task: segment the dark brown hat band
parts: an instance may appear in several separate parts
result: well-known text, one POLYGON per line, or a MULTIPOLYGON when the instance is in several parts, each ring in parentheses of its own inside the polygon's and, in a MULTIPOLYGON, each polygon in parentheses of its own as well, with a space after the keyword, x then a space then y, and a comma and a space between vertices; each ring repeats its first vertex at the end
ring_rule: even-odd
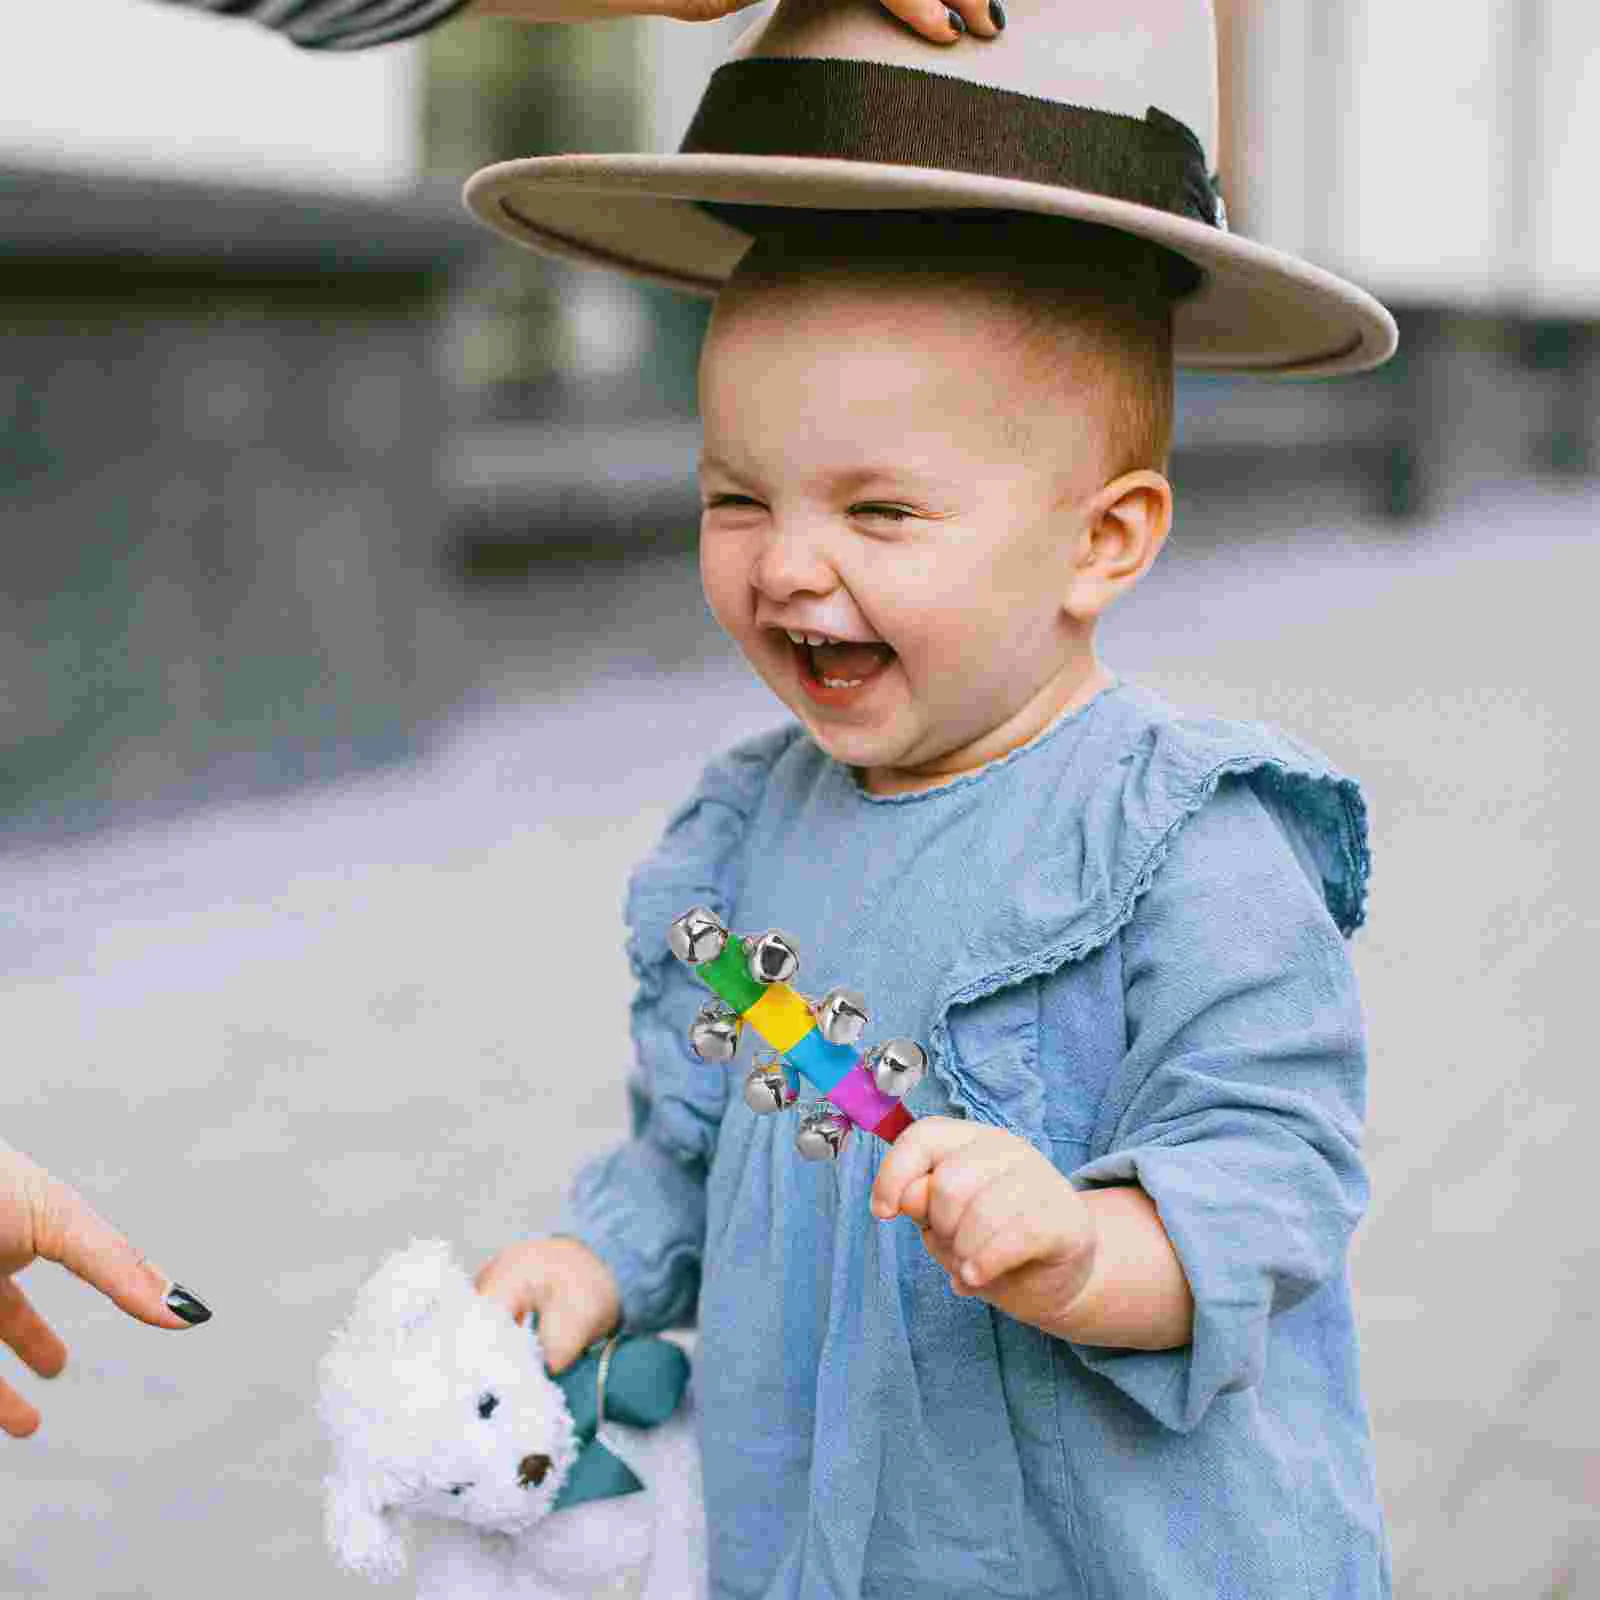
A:
POLYGON ((1221 204, 1198 141, 1188 126, 1151 106, 1142 118, 1059 103, 950 76, 870 61, 826 58, 757 58, 727 63, 714 72, 681 147, 682 152, 831 158, 977 174, 1082 190, 1147 206, 1216 227, 1224 226, 1221 204))

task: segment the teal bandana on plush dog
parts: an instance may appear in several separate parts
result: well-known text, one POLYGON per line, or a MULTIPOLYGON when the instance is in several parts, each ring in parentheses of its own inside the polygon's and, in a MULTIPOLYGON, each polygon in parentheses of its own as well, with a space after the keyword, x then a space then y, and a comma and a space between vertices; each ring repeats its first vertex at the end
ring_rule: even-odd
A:
POLYGON ((688 1380, 690 1362, 681 1347, 654 1336, 615 1337, 599 1349, 592 1349, 566 1371, 551 1378, 562 1390, 574 1422, 581 1450, 551 1510, 560 1510, 589 1500, 633 1493, 645 1487, 634 1472, 597 1437, 603 1419, 641 1428, 654 1427, 669 1419, 681 1399, 688 1380))

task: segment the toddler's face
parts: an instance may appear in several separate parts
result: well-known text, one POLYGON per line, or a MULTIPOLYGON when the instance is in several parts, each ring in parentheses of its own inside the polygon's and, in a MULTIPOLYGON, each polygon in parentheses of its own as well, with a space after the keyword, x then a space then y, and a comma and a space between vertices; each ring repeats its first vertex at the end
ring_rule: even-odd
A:
POLYGON ((868 788, 880 792, 924 786, 974 768, 1031 738, 1082 693, 1096 672, 1088 629, 1063 611, 1088 502, 1103 483, 1101 430, 1086 396, 1028 379, 1010 314, 973 297, 824 284, 803 293, 759 291, 718 307, 702 360, 702 575, 710 608, 765 681, 836 760, 864 769, 868 788))

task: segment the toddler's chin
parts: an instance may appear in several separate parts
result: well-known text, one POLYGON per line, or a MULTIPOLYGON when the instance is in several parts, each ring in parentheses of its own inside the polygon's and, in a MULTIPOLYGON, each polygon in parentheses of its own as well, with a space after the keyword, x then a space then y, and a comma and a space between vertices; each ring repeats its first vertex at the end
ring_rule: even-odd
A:
POLYGON ((842 765, 869 771, 879 769, 892 771, 898 767, 903 751, 898 743, 880 736, 875 737, 860 730, 845 729, 819 722, 814 718, 801 716, 815 744, 834 760, 842 765))

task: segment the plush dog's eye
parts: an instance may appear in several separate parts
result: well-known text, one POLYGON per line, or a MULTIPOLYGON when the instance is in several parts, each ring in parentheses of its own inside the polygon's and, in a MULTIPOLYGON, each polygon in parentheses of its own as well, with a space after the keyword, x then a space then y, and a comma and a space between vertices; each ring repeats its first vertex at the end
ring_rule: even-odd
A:
POLYGON ((479 1417, 486 1419, 490 1417, 499 1403, 498 1397, 492 1393, 486 1392, 479 1400, 477 1408, 479 1417))

